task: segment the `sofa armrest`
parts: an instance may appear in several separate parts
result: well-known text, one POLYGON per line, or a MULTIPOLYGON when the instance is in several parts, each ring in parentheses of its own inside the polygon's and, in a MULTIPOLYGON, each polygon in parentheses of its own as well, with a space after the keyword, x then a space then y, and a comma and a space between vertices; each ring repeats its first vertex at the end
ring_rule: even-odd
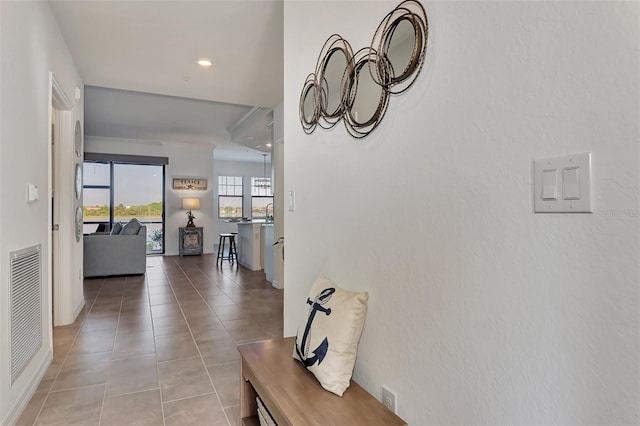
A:
POLYGON ((137 235, 107 235, 93 234, 84 236, 84 277, 117 275, 144 274, 146 269, 146 232, 142 231, 137 235))

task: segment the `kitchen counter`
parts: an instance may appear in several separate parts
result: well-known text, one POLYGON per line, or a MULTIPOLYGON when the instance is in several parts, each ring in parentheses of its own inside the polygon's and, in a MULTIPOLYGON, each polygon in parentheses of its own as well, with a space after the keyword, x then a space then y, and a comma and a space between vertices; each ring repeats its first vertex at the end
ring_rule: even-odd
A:
POLYGON ((262 264, 266 276, 266 280, 273 285, 274 275, 274 249, 273 244, 275 241, 275 228, 273 223, 267 223, 261 225, 262 245, 263 249, 262 264))
POLYGON ((237 222, 238 228, 238 263, 248 268, 253 271, 257 271, 263 269, 261 258, 261 249, 262 245, 261 240, 261 225, 266 222, 262 221, 243 221, 241 222, 237 222))
POLYGON ((273 220, 267 221, 265 219, 245 220, 239 220, 227 219, 229 220, 225 220, 222 222, 229 223, 234 223, 239 225, 248 224, 254 224, 273 225, 273 220))

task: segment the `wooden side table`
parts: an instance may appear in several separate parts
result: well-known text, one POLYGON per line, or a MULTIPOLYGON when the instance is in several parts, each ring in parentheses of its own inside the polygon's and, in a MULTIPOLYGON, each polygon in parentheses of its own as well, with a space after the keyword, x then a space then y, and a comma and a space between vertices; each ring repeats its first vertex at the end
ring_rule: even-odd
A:
POLYGON ((202 255, 203 251, 203 227, 179 227, 179 256, 190 255, 202 255))

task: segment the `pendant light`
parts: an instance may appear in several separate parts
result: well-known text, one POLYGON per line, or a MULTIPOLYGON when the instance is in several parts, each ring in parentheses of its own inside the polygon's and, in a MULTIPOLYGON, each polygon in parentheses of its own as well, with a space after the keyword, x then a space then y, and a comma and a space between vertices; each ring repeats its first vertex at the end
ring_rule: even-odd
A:
POLYGON ((267 178, 266 169, 266 158, 268 154, 262 154, 263 156, 263 178, 256 178, 255 180, 255 184, 256 188, 264 189, 269 190, 271 189, 271 183, 270 178, 267 178))

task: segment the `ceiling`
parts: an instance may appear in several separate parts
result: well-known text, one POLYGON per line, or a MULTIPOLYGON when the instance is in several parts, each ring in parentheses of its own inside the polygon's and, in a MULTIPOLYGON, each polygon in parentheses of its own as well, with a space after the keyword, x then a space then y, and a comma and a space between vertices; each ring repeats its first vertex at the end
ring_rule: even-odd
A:
MULTIPOLYGON (((237 1, 65 1, 51 0, 51 7, 85 84, 85 134, 89 136, 160 141, 211 143, 222 140, 243 144, 238 151, 246 151, 246 146, 270 144, 271 133, 268 114, 247 114, 259 107, 261 112, 280 104, 283 94, 283 0, 237 1), (213 67, 203 68, 195 63, 195 58, 212 59, 213 67), (242 132, 229 132, 242 118, 242 132)), ((235 144, 226 144, 224 151, 228 152, 235 144)))

